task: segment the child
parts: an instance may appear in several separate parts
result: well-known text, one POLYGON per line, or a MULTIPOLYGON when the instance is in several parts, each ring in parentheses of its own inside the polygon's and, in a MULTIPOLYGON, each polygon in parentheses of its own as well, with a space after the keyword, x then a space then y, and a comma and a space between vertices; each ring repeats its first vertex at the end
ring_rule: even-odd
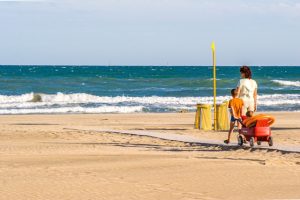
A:
MULTIPOLYGON (((242 99, 237 98, 238 92, 236 89, 232 89, 231 92, 232 98, 229 102, 228 108, 230 108, 231 117, 230 124, 230 129, 228 133, 228 139, 223 142, 227 144, 230 143, 230 137, 233 131, 235 124, 235 122, 237 122, 241 119, 243 107, 244 104, 242 99)), ((238 124, 239 130, 241 125, 239 122, 238 124)))

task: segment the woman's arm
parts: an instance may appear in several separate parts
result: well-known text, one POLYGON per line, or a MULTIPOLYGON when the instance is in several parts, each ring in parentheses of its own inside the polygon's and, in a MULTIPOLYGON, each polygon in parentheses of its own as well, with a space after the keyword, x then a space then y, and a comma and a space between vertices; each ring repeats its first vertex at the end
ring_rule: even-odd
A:
POLYGON ((236 88, 237 92, 237 97, 240 97, 241 84, 241 80, 239 80, 239 81, 236 88))
POLYGON ((253 98, 254 96, 254 111, 256 111, 257 107, 257 87, 254 91, 253 98))
POLYGON ((237 97, 240 97, 240 87, 238 85, 236 89, 237 91, 237 97))

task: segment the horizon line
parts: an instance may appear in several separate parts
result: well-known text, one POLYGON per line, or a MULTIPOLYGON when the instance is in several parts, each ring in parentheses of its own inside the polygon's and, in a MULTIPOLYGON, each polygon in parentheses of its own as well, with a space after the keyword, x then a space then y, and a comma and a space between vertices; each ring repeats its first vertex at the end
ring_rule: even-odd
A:
MULTIPOLYGON (((81 65, 79 64, 0 64, 0 67, 7 66, 72 66, 77 67, 75 66, 81 67, 79 66, 90 67, 100 67, 98 66, 105 67, 212 67, 212 65, 106 65, 108 64, 102 65, 98 65, 92 64, 94 65, 86 64, 81 65)), ((245 66, 254 67, 300 67, 300 63, 299 65, 247 65, 245 66)), ((244 65, 217 65, 217 67, 239 67, 244 65)))

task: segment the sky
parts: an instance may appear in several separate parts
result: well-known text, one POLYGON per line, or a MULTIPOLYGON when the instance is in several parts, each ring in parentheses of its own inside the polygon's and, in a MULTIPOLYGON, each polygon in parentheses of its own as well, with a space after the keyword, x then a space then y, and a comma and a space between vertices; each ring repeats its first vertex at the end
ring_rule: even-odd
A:
POLYGON ((300 0, 176 0, 0 0, 0 64, 33 65, 212 65, 211 42, 216 41, 217 65, 300 65, 300 0))

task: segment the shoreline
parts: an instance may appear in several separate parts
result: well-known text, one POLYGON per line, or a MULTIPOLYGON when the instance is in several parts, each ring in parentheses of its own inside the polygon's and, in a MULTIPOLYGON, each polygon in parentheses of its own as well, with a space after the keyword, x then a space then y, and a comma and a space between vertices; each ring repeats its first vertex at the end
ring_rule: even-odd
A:
MULTIPOLYGON (((42 113, 24 114, 0 114, 0 116, 36 116, 40 115, 42 116, 49 115, 67 115, 65 116, 74 115, 137 115, 142 114, 140 115, 149 114, 186 114, 190 114, 194 113, 194 115, 196 111, 186 112, 182 112, 178 111, 180 112, 141 112, 123 113, 113 113, 115 112, 109 113, 110 112, 102 113, 42 113)), ((296 113, 300 113, 300 109, 299 111, 263 111, 255 112, 255 115, 260 114, 266 113, 271 114, 269 113, 277 114, 275 113, 281 114, 296 113)), ((213 115, 213 112, 212 113, 213 115)))

